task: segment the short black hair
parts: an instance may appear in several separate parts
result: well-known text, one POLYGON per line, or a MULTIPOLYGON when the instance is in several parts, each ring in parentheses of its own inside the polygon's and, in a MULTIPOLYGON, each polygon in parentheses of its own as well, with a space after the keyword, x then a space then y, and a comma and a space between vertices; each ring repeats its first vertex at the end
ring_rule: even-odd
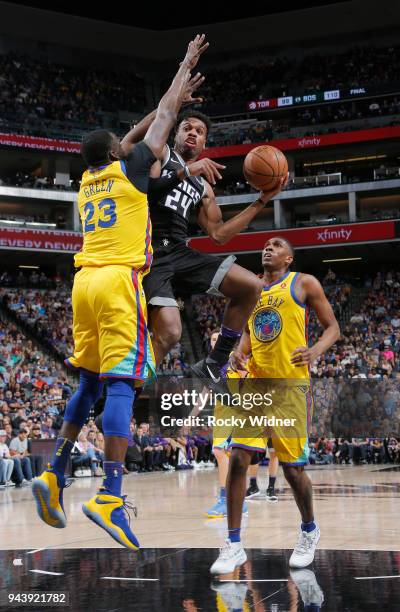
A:
POLYGON ((111 146, 112 139, 112 135, 108 130, 102 129, 97 129, 84 135, 81 146, 81 154, 87 166, 91 166, 94 167, 108 160, 108 157, 111 146))
MULTIPOLYGON (((290 255, 294 258, 295 253, 292 245, 289 240, 288 240, 284 237, 279 235, 272 237, 278 239, 285 243, 287 245, 289 252, 290 250, 290 255)), ((268 241, 269 240, 265 241, 268 242, 268 241)))
POLYGON ((189 109, 179 114, 174 131, 178 131, 180 124, 185 120, 189 118, 194 118, 198 119, 204 123, 206 127, 207 133, 207 137, 212 127, 212 123, 209 117, 200 111, 189 109))

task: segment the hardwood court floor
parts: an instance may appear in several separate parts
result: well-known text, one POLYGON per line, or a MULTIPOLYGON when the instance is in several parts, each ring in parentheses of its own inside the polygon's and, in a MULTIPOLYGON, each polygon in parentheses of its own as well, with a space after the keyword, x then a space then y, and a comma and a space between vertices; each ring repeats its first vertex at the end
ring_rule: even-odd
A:
MULTIPOLYGON (((314 486, 315 513, 321 529, 319 549, 400 551, 400 530, 397 522, 400 512, 400 468, 384 466, 340 466, 307 469, 314 486)), ((218 490, 217 469, 200 471, 187 471, 168 473, 130 474, 124 478, 124 491, 138 508, 138 519, 132 518, 132 528, 144 548, 215 548, 220 546, 226 536, 226 519, 207 519, 203 512, 214 503, 218 490)), ((41 522, 37 515, 30 488, 0 490, 0 550, 52 548, 108 548, 120 546, 87 519, 81 511, 81 503, 93 496, 102 479, 76 479, 64 495, 68 524, 65 529, 54 529, 41 522)), ((278 504, 270 504, 263 500, 248 501, 249 514, 243 521, 243 541, 246 548, 289 549, 294 545, 299 524, 299 515, 291 494, 280 470, 277 482, 279 500, 278 504)), ((265 486, 267 474, 265 467, 260 469, 259 484, 265 486)))

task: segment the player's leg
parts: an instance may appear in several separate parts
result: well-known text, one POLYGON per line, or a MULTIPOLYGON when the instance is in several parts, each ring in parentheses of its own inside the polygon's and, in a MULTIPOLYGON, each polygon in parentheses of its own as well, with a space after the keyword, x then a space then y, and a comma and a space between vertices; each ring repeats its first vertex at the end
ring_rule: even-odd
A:
POLYGON ((161 364, 164 358, 168 353, 179 341, 181 337, 182 327, 180 314, 178 306, 155 306, 151 305, 149 309, 149 327, 152 334, 152 343, 157 366, 161 364))
POLYGON ((306 567, 313 561, 316 549, 320 536, 320 530, 314 519, 312 484, 304 468, 308 461, 309 452, 308 437, 308 426, 311 418, 312 404, 310 394, 303 391, 298 386, 287 390, 284 398, 275 414, 277 418, 284 416, 294 423, 289 436, 287 431, 277 428, 272 434, 272 442, 286 479, 291 488, 294 498, 302 519, 297 543, 289 561, 290 566, 296 568, 306 567))
POLYGON ((165 253, 158 254, 156 250, 151 270, 143 279, 143 287, 145 292, 149 313, 149 328, 152 334, 152 342, 156 364, 160 365, 167 354, 176 344, 180 339, 182 331, 182 326, 178 304, 175 298, 171 283, 174 273, 174 258, 173 253, 165 253))
POLYGON ((219 557, 210 568, 210 572, 214 574, 224 574, 232 572, 238 565, 242 565, 246 561, 247 557, 242 545, 240 533, 241 529, 242 511, 246 490, 246 473, 251 460, 252 451, 242 448, 233 448, 231 452, 227 482, 228 536, 225 546, 221 550, 219 557))
POLYGON ((260 459, 260 455, 257 453, 253 453, 250 464, 248 470, 249 481, 249 485, 246 492, 246 499, 251 499, 260 496, 260 491, 257 482, 257 477, 260 459))
POLYGON ((193 293, 200 293, 205 292, 229 298, 224 315, 220 333, 214 347, 207 358, 195 364, 191 368, 197 377, 209 379, 214 378, 218 381, 220 371, 227 362, 231 351, 240 337, 250 315, 259 297, 262 287, 260 281, 256 275, 234 263, 236 257, 230 256, 222 260, 206 254, 197 253, 188 248, 183 255, 177 276, 178 282, 181 277, 186 288, 193 293))
POLYGON ((206 511, 206 516, 210 518, 221 518, 227 515, 226 494, 226 482, 229 464, 229 457, 223 443, 218 445, 214 439, 213 453, 217 461, 219 484, 219 494, 216 503, 206 511))
POLYGON ((66 364, 80 372, 79 386, 67 404, 63 422, 51 461, 46 470, 33 482, 32 489, 40 518, 49 525, 58 528, 66 527, 66 518, 63 503, 63 490, 66 484, 64 475, 73 446, 83 425, 88 418, 90 409, 101 395, 103 386, 98 376, 99 362, 97 326, 86 297, 86 287, 91 275, 91 270, 83 269, 75 277, 72 295, 73 319, 73 332, 75 349, 74 356, 67 360, 66 364))
POLYGON ((214 348, 210 353, 209 357, 209 361, 213 360, 221 367, 225 365, 235 344, 240 337, 243 330, 259 298, 262 287, 259 279, 255 274, 234 263, 229 269, 223 279, 219 287, 219 291, 226 297, 229 298, 225 311, 221 327, 221 331, 214 348))
POLYGON ((278 503, 278 498, 275 492, 275 486, 279 465, 279 461, 274 448, 273 447, 271 438, 269 438, 268 443, 269 462, 268 466, 268 470, 269 478, 268 485, 266 493, 266 500, 271 503, 278 503))
POLYGON ((142 289, 140 275, 123 266, 110 266, 108 270, 104 270, 101 284, 96 293, 93 308, 98 314, 100 367, 102 377, 107 379, 107 392, 102 423, 105 441, 105 455, 103 467, 105 474, 103 484, 96 495, 82 506, 84 514, 108 533, 118 542, 129 549, 138 550, 139 544, 130 527, 126 514, 126 509, 135 509, 126 502, 126 496, 122 496, 122 474, 128 443, 133 404, 135 399, 135 386, 142 386, 143 382, 154 370, 154 358, 152 353, 146 319, 146 304, 142 289))

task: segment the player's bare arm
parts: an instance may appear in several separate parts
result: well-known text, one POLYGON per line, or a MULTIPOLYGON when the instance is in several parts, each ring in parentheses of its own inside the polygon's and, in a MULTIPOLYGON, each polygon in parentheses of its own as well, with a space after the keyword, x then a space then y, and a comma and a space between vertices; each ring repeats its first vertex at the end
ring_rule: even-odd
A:
MULTIPOLYGON (((176 120, 178 112, 182 104, 183 98, 190 80, 190 72, 196 65, 202 53, 208 48, 209 44, 205 42, 205 34, 197 35, 193 41, 190 41, 185 57, 181 63, 179 69, 174 78, 169 89, 160 100, 155 117, 148 130, 143 140, 149 147, 159 160, 163 157, 164 148, 170 132, 176 120)), ((126 155, 130 152, 134 144, 130 138, 131 131, 124 138, 121 143, 123 154, 126 155)))
MULTIPOLYGON (((155 109, 136 124, 132 128, 125 136, 121 144, 124 144, 124 151, 130 152, 133 146, 144 139, 157 114, 157 109, 155 109)), ((194 92, 201 86, 205 79, 199 72, 188 81, 184 90, 181 107, 183 108, 192 104, 200 104, 203 102, 203 98, 193 96, 194 92)))
POLYGON ((206 182, 206 193, 202 200, 202 205, 199 209, 198 216, 198 223, 214 242, 218 244, 225 244, 240 232, 248 227, 250 223, 254 218, 265 206, 270 201, 285 187, 288 177, 281 179, 278 185, 274 190, 266 192, 260 192, 258 199, 226 222, 223 221, 221 210, 216 201, 214 192, 210 184, 206 182))
POLYGON ((295 289, 297 295, 300 300, 314 310, 320 323, 324 327, 324 332, 316 343, 310 347, 298 347, 292 352, 291 363, 297 366, 302 366, 310 364, 316 360, 320 355, 325 353, 340 337, 340 328, 330 304, 319 281, 314 276, 306 274, 301 274, 295 289))

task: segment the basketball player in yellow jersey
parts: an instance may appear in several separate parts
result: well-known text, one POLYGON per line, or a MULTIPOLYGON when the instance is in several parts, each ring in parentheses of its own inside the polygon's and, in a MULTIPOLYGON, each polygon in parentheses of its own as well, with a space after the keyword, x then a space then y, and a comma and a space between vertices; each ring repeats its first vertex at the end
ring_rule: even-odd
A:
POLYGON ((320 535, 319 529, 314 520, 311 482, 303 468, 308 463, 308 429, 311 419, 312 406, 309 369, 310 364, 336 342, 340 334, 339 327, 331 307, 318 280, 311 275, 290 272, 289 268, 293 260, 293 249, 287 241, 279 236, 266 242, 262 255, 264 274, 262 279, 263 287, 260 298, 249 320, 247 332, 243 336, 234 355, 234 367, 238 367, 247 358, 249 374, 245 381, 250 383, 246 390, 252 389, 253 405, 252 412, 265 415, 265 411, 257 411, 254 391, 258 393, 268 389, 272 392, 272 404, 268 409, 268 417, 290 420, 292 427, 267 427, 262 423, 234 430, 232 434, 231 453, 227 484, 228 516, 228 538, 219 557, 210 569, 213 574, 229 573, 246 561, 246 555, 240 540, 241 510, 246 488, 246 473, 253 453, 265 449, 266 441, 270 435, 285 476, 291 488, 302 519, 298 541, 289 561, 290 566, 296 568, 306 567, 312 562, 320 535), (307 346, 308 307, 314 310, 324 330, 318 342, 311 347, 307 346))
POLYGON ((130 549, 137 550, 140 544, 130 529, 126 515, 127 504, 121 494, 123 464, 127 450, 130 422, 136 387, 141 385, 154 368, 152 351, 147 329, 146 308, 141 278, 149 271, 152 257, 151 232, 147 199, 147 188, 151 165, 163 157, 166 142, 190 83, 190 72, 207 46, 202 35, 190 42, 187 52, 169 89, 160 101, 155 118, 143 141, 135 144, 135 130, 131 130, 120 143, 116 136, 106 130, 96 130, 85 135, 80 151, 88 168, 83 174, 78 201, 83 230, 83 249, 75 258, 75 267, 81 268, 75 277, 72 295, 73 317, 74 354, 66 363, 80 372, 80 384, 66 408, 63 424, 52 461, 32 487, 39 515, 48 524, 59 529, 66 526, 62 495, 65 484, 64 473, 71 450, 91 407, 102 392, 102 379, 107 379, 107 393, 102 424, 105 438, 104 482, 98 493, 81 507, 86 516, 109 533, 117 542, 130 549))

